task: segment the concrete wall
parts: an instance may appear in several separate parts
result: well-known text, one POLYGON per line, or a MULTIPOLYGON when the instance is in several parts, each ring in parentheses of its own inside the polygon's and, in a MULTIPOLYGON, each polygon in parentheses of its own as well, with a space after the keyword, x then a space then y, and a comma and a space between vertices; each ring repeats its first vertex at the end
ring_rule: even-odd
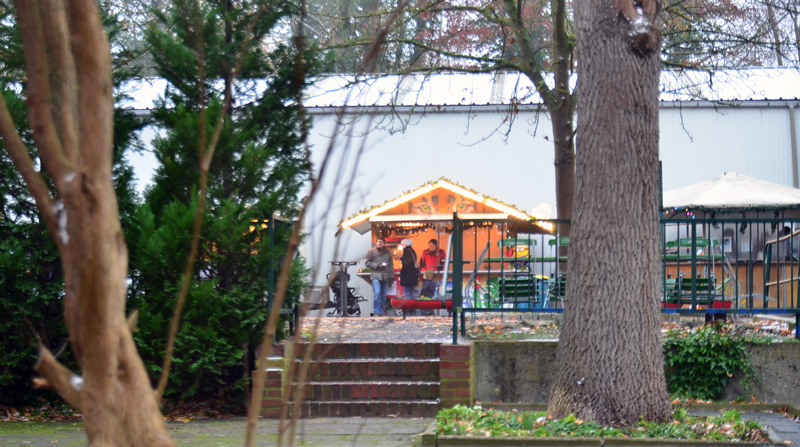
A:
POLYGON ((482 402, 535 403, 547 403, 554 378, 558 372, 556 357, 558 343, 554 341, 493 342, 487 341, 474 341, 473 345, 476 360, 475 369, 476 400, 482 402))
MULTIPOLYGON (((475 369, 475 399, 480 402, 529 403, 547 403, 553 382, 559 371, 556 355, 558 342, 553 341, 494 342, 484 341, 476 341, 473 345, 476 360, 475 369)), ((747 346, 758 384, 754 393, 760 402, 786 403, 796 405, 800 404, 800 343, 782 343, 769 345, 751 345, 747 346)), ((739 381, 742 377, 734 377, 724 394, 723 400, 731 400, 741 397, 751 400, 750 396, 743 391, 739 381)))
POLYGON ((739 381, 743 378, 741 372, 730 382, 723 395, 725 400, 733 400, 740 397, 751 400, 750 393, 755 394, 759 401, 770 402, 800 404, 800 343, 782 343, 769 345, 748 345, 747 350, 754 368, 756 385, 754 391, 746 392, 739 381))

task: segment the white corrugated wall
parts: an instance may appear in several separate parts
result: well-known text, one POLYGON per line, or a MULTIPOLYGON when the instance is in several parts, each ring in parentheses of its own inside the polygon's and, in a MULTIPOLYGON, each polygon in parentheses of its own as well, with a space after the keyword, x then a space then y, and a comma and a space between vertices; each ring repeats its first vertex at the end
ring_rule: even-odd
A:
MULTIPOLYGON (((333 260, 361 261, 358 267, 351 267, 351 282, 368 301, 361 310, 370 313, 372 292, 367 283, 353 277, 371 245, 370 235, 346 230, 338 238, 334 236, 341 220, 442 177, 526 211, 543 202, 553 206, 555 218, 555 188, 552 135, 547 115, 533 110, 520 111, 509 131, 507 110, 501 108, 464 106, 443 111, 417 109, 413 114, 406 110, 388 116, 384 114, 364 115, 349 120, 347 125, 335 132, 335 114, 316 112, 310 137, 315 169, 319 168, 334 134, 335 144, 322 186, 310 209, 306 225, 308 236, 303 252, 312 267, 321 274, 315 280, 315 284, 322 284, 333 260), (345 207, 344 200, 352 178, 351 196, 345 207)), ((716 177, 726 172, 735 172, 789 186, 793 183, 789 111, 785 102, 760 102, 738 107, 716 107, 707 103, 662 104, 660 120, 660 156, 663 166, 663 185, 665 191, 716 177)))
POLYGON ((660 120, 660 156, 663 167, 663 188, 667 191, 719 176, 726 172, 734 172, 787 186, 793 186, 790 118, 789 110, 785 103, 773 102, 747 105, 737 108, 716 108, 707 104, 701 107, 694 106, 665 104, 661 109, 660 120))

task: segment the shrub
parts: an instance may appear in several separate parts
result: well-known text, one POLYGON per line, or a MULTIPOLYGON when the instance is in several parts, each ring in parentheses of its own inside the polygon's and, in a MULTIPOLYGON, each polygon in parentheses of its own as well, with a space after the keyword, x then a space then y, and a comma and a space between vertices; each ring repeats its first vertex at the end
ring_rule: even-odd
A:
POLYGON ((748 387, 752 377, 752 367, 741 337, 737 337, 727 331, 723 325, 708 325, 692 331, 670 330, 665 334, 663 342, 665 373, 668 389, 671 394, 676 396, 706 400, 714 400, 721 396, 731 377, 741 370, 745 373, 745 386, 748 387))

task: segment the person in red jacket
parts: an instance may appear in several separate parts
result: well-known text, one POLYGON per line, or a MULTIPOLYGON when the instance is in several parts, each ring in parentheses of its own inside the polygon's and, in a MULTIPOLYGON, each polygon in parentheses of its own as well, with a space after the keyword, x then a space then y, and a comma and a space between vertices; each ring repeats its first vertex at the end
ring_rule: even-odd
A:
POLYGON ((433 297, 435 293, 436 283, 433 279, 433 273, 442 270, 446 254, 443 250, 438 248, 438 243, 436 239, 431 239, 428 245, 428 249, 424 250, 420 258, 420 269, 423 274, 423 284, 420 296, 433 297))

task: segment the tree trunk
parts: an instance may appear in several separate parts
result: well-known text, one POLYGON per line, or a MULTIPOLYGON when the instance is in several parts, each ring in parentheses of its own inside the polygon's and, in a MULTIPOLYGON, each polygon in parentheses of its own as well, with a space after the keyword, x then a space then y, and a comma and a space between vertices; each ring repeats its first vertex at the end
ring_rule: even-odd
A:
MULTIPOLYGON (((554 159, 555 171, 558 218, 563 219, 571 219, 573 214, 575 179, 575 148, 573 135, 574 131, 574 106, 576 99, 570 89, 569 83, 572 55, 567 41, 566 20, 566 0, 551 0, 551 7, 554 12, 553 17, 553 33, 554 75, 556 86, 552 96, 552 100, 546 102, 550 113, 554 139, 555 155, 554 159)), ((562 236, 570 236, 570 225, 562 225, 557 229, 562 236)), ((567 247, 563 247, 565 257, 567 247)))
POLYGON ((644 1, 640 11, 634 8, 633 0, 584 0, 574 3, 578 43, 578 90, 581 94, 578 112, 580 119, 576 166, 575 212, 573 216, 570 261, 570 271, 563 326, 558 350, 561 372, 552 389, 549 411, 555 418, 573 414, 580 419, 596 421, 605 425, 631 426, 642 416, 647 420, 664 421, 670 417, 670 406, 665 384, 660 329, 658 270, 660 265, 658 214, 658 129, 659 31, 653 24, 637 30, 633 27, 643 19, 655 24, 660 4, 654 0, 644 1), (640 17, 630 17, 631 10, 640 17))
POLYGON ((110 49, 102 27, 97 2, 93 0, 73 0, 68 5, 52 0, 17 0, 15 4, 23 40, 28 81, 28 109, 31 128, 44 169, 52 176, 58 192, 57 199, 51 198, 17 133, 4 102, 0 101, 0 130, 7 150, 23 176, 60 251, 65 283, 64 313, 72 348, 84 377, 78 377, 63 366, 43 347, 36 371, 44 377, 35 381, 37 386, 52 388, 83 414, 90 446, 172 446, 143 364, 138 355, 124 311, 126 294, 127 252, 120 224, 111 173, 112 157, 113 104, 110 49))
MULTIPOLYGON (((567 105, 551 110, 551 119, 554 137, 555 155, 556 204, 558 212, 557 217, 561 219, 571 219, 573 215, 575 188, 575 154, 573 134, 574 130, 573 123, 573 113, 567 105)), ((563 224, 558 226, 558 231, 561 236, 570 236, 570 225, 563 224)), ((560 249, 565 250, 570 247, 565 246, 560 249)), ((575 98, 570 98, 569 101, 575 101, 575 98)), ((567 256, 566 250, 562 255, 567 256)))
MULTIPOLYGON (((554 156, 558 218, 563 219, 571 219, 573 210, 575 169, 574 132, 573 121, 575 98, 570 90, 569 81, 572 55, 567 41, 566 20, 566 0, 551 0, 553 27, 553 61, 551 66, 555 82, 555 88, 550 88, 543 74, 546 70, 540 63, 537 49, 542 44, 533 40, 515 0, 504 0, 503 4, 509 17, 508 24, 519 43, 521 62, 520 69, 536 87, 549 113, 553 132, 554 156)), ((557 229, 561 235, 568 236, 570 229, 568 225, 562 225, 557 229)))

